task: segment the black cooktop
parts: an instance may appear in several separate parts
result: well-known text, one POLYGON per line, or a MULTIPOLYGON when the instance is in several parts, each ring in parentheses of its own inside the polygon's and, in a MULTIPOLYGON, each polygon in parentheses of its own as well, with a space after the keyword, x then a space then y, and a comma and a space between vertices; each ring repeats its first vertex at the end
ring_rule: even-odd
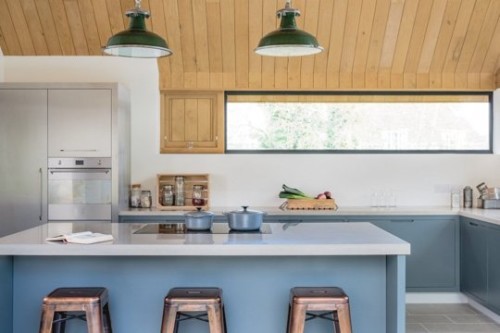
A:
POLYGON ((267 224, 262 224, 260 229, 256 230, 243 231, 239 231, 231 230, 226 223, 213 223, 212 228, 208 230, 188 230, 184 223, 168 223, 166 224, 146 224, 138 230, 133 233, 136 234, 194 234, 198 233, 215 234, 231 234, 242 233, 247 234, 251 233, 262 234, 270 234, 271 232, 270 226, 267 224))

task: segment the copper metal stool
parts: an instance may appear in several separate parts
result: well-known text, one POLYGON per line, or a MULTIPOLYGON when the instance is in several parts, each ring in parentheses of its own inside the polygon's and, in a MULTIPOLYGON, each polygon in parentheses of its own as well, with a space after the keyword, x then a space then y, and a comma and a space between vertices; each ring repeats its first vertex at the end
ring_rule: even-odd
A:
POLYGON ((290 302, 288 316, 287 333, 304 333, 305 321, 318 318, 334 321, 335 333, 351 333, 351 326, 349 304, 348 296, 344 293, 342 289, 334 287, 297 287, 291 289, 290 296, 290 302), (315 312, 317 314, 308 312, 308 311, 315 312))
POLYGON ((112 333, 111 323, 108 302, 108 294, 106 288, 94 287, 84 287, 80 288, 57 288, 44 298, 42 308, 42 315, 39 333, 64 333, 66 321, 71 319, 75 319, 87 320, 88 333, 112 333), (77 314, 72 314, 69 312, 77 312, 77 314))
POLYGON ((178 333, 179 322, 186 320, 193 319, 201 320, 209 323, 210 333, 224 333, 227 331, 224 307, 222 299, 222 290, 218 288, 172 288, 165 298, 164 307, 164 312, 162 322, 161 333, 178 333), (189 314, 195 312, 202 314, 189 314))

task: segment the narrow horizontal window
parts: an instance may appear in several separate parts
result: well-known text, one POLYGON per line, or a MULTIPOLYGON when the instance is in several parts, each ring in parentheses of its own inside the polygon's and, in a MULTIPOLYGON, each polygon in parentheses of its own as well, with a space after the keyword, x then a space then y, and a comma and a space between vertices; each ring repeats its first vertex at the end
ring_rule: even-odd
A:
POLYGON ((389 94, 384 93, 362 94, 314 94, 310 93, 290 94, 272 94, 227 92, 226 97, 226 152, 233 152, 424 152, 491 152, 492 105, 490 93, 442 93, 389 94))

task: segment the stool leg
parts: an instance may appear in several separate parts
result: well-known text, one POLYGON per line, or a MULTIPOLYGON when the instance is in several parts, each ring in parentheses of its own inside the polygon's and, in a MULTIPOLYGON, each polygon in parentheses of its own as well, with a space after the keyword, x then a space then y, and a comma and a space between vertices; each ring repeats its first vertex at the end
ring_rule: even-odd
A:
POLYGON ((338 316, 338 324, 340 329, 339 332, 344 333, 351 333, 351 328, 350 313, 348 304, 343 304, 338 306, 337 312, 338 316))
POLYGON ((42 307, 42 316, 40 326, 39 333, 50 333, 52 332, 52 328, 54 316, 55 311, 54 306, 44 304, 42 307))
POLYGON ((64 320, 66 317, 66 313, 64 312, 55 312, 54 315, 54 319, 52 327, 52 332, 55 333, 65 333, 65 329, 66 321, 64 320))
POLYGON ((112 333, 112 327, 110 314, 109 305, 107 304, 105 304, 103 308, 104 326, 104 333, 112 333))
POLYGON ((223 320, 221 311, 221 307, 218 305, 208 305, 207 308, 207 312, 209 321, 210 333, 224 333, 223 330, 223 320))
POLYGON ((227 333, 227 325, 226 318, 225 309, 224 305, 222 305, 222 309, 223 323, 224 333, 227 333))
POLYGON ((304 333, 306 314, 306 305, 298 304, 294 304, 291 306, 292 310, 292 311, 290 323, 290 328, 288 333, 304 333))
POLYGON ((94 305, 86 306, 85 309, 87 323, 88 333, 103 333, 103 323, 101 309, 101 305, 99 304, 92 304, 94 305))
POLYGON ((163 316, 161 329, 161 333, 174 333, 175 326, 177 322, 176 317, 178 311, 178 307, 176 306, 172 306, 168 304, 164 304, 164 312, 163 316))

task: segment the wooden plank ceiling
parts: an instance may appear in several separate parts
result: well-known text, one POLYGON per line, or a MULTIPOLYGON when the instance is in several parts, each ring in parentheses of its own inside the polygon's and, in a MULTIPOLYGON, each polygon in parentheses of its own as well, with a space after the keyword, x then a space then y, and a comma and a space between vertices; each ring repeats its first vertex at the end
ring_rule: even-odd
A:
MULTIPOLYGON (((293 0, 292 7, 300 9, 302 14, 298 19, 299 27, 317 36, 325 51, 316 56, 289 58, 274 58, 257 56, 253 51, 262 35, 275 29, 278 23, 275 16, 276 10, 284 6, 284 0, 142 0, 142 7, 151 11, 148 27, 165 38, 174 52, 173 56, 159 60, 161 89, 272 90, 404 90, 411 89, 438 90, 492 90, 499 86, 497 77, 500 49, 500 0, 293 0)), ((126 28, 129 24, 123 13, 134 6, 134 0, 0 0, 0 47, 5 55, 101 55, 101 48, 110 36, 126 28)))

